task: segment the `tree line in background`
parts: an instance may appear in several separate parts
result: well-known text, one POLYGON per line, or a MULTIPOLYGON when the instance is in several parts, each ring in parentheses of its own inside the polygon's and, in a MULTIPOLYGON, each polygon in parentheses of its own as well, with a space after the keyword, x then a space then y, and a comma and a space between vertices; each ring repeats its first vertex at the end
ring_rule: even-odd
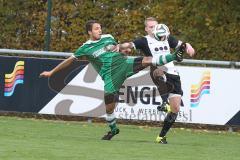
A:
MULTIPOLYGON (((144 19, 151 16, 156 18, 160 23, 164 23, 169 26, 172 35, 184 41, 190 42, 197 51, 196 59, 225 60, 236 61, 240 61, 240 45, 239 41, 240 33, 240 6, 238 0, 213 0, 211 1, 197 0, 129 0, 59 0, 52 0, 51 35, 50 51, 74 52, 81 44, 87 40, 87 36, 84 28, 86 20, 93 19, 97 19, 103 24, 103 32, 112 34, 119 42, 126 42, 145 35, 144 26, 144 19)), ((47 13, 47 0, 0 0, 0 48, 20 49, 29 50, 43 50, 44 46, 44 39, 46 32, 45 28, 47 13)))

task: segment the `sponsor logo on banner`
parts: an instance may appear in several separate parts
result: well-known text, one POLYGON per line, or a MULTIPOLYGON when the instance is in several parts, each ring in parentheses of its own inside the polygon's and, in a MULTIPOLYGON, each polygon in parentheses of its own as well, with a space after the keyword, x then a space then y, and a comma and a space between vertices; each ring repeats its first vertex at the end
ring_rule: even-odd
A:
POLYGON ((191 85, 191 97, 190 101, 191 107, 198 107, 199 103, 200 105, 201 97, 206 94, 210 94, 210 84, 211 76, 210 71, 205 71, 203 74, 201 79, 199 83, 194 85, 191 85))
MULTIPOLYGON (((104 90, 103 92, 104 84, 100 77, 91 65, 88 65, 62 89, 58 93, 39 113, 46 113, 72 115, 78 115, 83 116, 96 117, 105 116, 104 90)), ((145 118, 148 119, 150 114, 158 115, 159 114, 163 115, 157 111, 157 106, 161 104, 161 100, 160 96, 149 75, 149 69, 145 69, 139 73, 134 75, 127 79, 121 88, 119 94, 119 102, 117 107, 115 110, 117 118, 137 119, 141 119, 145 118)), ((58 80, 50 79, 50 85, 51 89, 58 88, 54 86, 58 80)), ((62 78, 63 76, 57 76, 62 78)))
POLYGON ((19 84, 23 84, 24 82, 24 61, 20 61, 16 62, 15 66, 12 72, 13 73, 7 74, 5 74, 5 78, 4 95, 6 97, 8 97, 12 96, 15 90, 15 87, 19 84))

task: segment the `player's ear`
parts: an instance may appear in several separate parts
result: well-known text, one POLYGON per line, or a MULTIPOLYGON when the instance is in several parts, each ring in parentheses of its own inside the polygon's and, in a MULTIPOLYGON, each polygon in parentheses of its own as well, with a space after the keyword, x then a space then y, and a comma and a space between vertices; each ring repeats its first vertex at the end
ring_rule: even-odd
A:
POLYGON ((92 31, 88 31, 88 34, 91 35, 92 33, 92 31))
POLYGON ((145 27, 145 31, 147 32, 147 27, 145 27))

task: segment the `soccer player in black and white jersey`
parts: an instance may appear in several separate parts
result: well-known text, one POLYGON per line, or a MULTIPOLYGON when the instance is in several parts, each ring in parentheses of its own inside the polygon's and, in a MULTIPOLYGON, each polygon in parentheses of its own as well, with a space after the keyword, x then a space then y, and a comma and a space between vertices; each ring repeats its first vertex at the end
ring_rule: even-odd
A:
MULTIPOLYGON (((167 133, 175 121, 178 113, 180 109, 181 102, 181 98, 183 93, 181 86, 181 82, 179 74, 175 67, 173 62, 172 62, 160 67, 152 65, 150 70, 151 70, 150 74, 153 81, 158 88, 160 94, 163 100, 163 104, 168 103, 170 107, 168 110, 167 115, 164 120, 164 123, 161 131, 157 137, 156 142, 160 143, 165 144, 167 143, 166 136, 167 133)), ((124 44, 119 44, 119 49, 133 48, 141 50, 145 56, 150 56, 154 57, 164 55, 170 52, 170 49, 178 49, 183 42, 177 39, 171 35, 167 26, 163 24, 158 24, 157 20, 153 17, 149 17, 144 22, 145 26, 145 30, 147 33, 147 35, 138 39, 137 39, 132 42, 122 43, 124 44), (156 36, 154 33, 154 28, 157 24, 160 35, 156 36)), ((192 57, 195 53, 195 51, 189 43, 186 43, 186 47, 185 52, 192 57)), ((168 108, 161 105, 159 109, 163 109, 168 108)))

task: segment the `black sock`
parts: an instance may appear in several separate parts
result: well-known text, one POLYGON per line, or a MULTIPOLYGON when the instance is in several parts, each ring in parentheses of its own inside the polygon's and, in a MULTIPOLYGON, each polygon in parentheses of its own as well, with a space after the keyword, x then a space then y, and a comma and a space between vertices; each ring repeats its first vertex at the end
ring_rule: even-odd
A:
POLYGON ((177 113, 169 112, 171 113, 168 113, 164 120, 164 124, 162 129, 159 135, 160 137, 164 137, 167 133, 174 123, 177 117, 177 113))

